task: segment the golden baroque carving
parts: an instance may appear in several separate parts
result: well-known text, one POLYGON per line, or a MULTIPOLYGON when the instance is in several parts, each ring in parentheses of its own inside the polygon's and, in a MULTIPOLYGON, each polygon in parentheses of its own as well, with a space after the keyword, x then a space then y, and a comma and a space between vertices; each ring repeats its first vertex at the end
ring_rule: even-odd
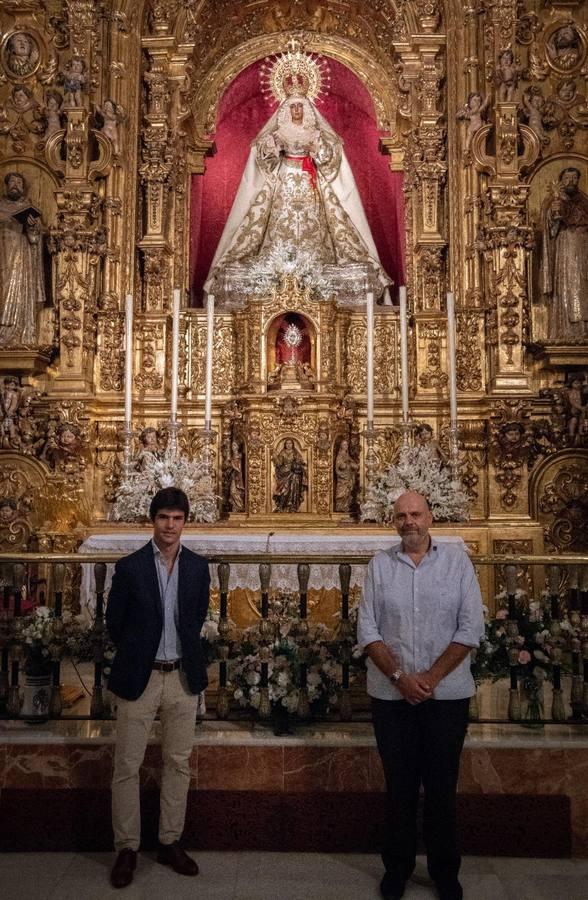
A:
POLYGON ((347 353, 346 358, 346 381, 349 391, 353 394, 360 394, 365 392, 367 387, 367 363, 366 324, 352 319, 347 331, 346 342, 347 353))
POLYGON ((423 359, 424 368, 418 379, 420 387, 427 389, 436 389, 447 386, 448 378, 442 362, 442 350, 444 346, 446 329, 445 323, 433 321, 421 323, 418 332, 419 358, 423 359))
POLYGON ((135 378, 135 384, 141 391, 157 391, 163 386, 163 377, 157 366, 158 358, 158 351, 163 350, 163 324, 145 321, 138 330, 140 350, 140 364, 139 371, 135 378))
MULTIPOLYGON (((185 112, 194 111, 194 139, 200 140, 206 135, 214 132, 218 105, 223 92, 240 71, 256 61, 286 50, 286 44, 292 33, 281 29, 279 33, 265 33, 262 20, 264 12, 258 3, 240 7, 237 14, 233 3, 231 13, 240 17, 238 27, 227 25, 231 17, 228 11, 224 17, 214 3, 214 13, 209 7, 204 10, 192 35, 195 42, 189 69, 189 80, 184 99, 185 112)), ((386 0, 374 0, 370 5, 370 14, 354 20, 360 27, 354 28, 352 16, 340 17, 342 34, 335 29, 326 34, 323 30, 313 31, 311 26, 300 35, 307 51, 332 57, 350 68, 365 83, 374 103, 378 127, 384 131, 394 128, 396 111, 402 104, 394 60, 387 50, 391 45, 389 37, 376 37, 377 32, 386 31, 375 7, 387 6, 386 0), (349 35, 350 28, 356 32, 349 35)))
POLYGON ((100 374, 100 388, 105 391, 123 391, 124 363, 124 315, 119 310, 118 299, 112 294, 106 294, 99 298, 98 307, 98 318, 99 328, 102 340, 99 352, 100 374))
POLYGON ((482 364, 484 356, 484 318, 483 313, 474 312, 456 313, 457 329, 456 364, 457 370, 457 386, 460 391, 481 391, 484 387, 482 364))
POLYGON ((530 411, 522 401, 514 400, 501 401, 495 406, 491 416, 491 439, 490 443, 491 459, 495 468, 495 479, 502 489, 500 500, 504 509, 511 509, 518 500, 517 490, 522 482, 524 472, 531 454, 533 445, 533 437, 530 425, 530 411))
POLYGON ((544 523, 544 532, 546 544, 556 552, 573 552, 586 553, 588 549, 588 504, 586 500, 588 493, 588 451, 565 451, 561 458, 553 457, 545 474, 538 500, 539 519, 544 523))

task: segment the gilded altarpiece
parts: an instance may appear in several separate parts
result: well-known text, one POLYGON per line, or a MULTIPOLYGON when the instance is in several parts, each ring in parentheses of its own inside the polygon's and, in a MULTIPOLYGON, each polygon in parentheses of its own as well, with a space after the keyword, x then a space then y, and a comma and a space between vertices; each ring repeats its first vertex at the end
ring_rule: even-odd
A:
MULTIPOLYGON (((164 433, 169 414, 172 343, 171 289, 180 287, 179 416, 186 447, 204 425, 206 314, 191 293, 192 179, 205 179, 214 154, 219 104, 240 73, 300 40, 306 51, 346 68, 362 84, 370 98, 374 133, 393 177, 402 179, 404 263, 400 268, 408 288, 410 414, 413 423, 429 422, 442 446, 449 447, 446 291, 457 295, 458 471, 472 498, 472 525, 485 534, 478 547, 491 550, 505 527, 532 549, 566 550, 586 471, 588 383, 585 268, 571 272, 568 245, 588 233, 586 71, 588 46, 586 6, 570 0, 541 5, 510 0, 478 4, 380 0, 361 5, 349 0, 266 2, 154 0, 150 3, 6 0, 0 14, 0 189, 11 172, 23 176, 21 195, 40 215, 45 295, 29 316, 35 339, 0 341, 3 400, 1 464, 19 481, 1 483, 27 535, 48 542, 100 527, 107 519, 123 455, 124 295, 133 295, 133 405, 136 430, 152 425, 164 433), (27 508, 25 481, 43 500, 43 510, 27 508), (580 278, 578 300, 561 287, 571 277, 580 278)), ((341 440, 347 440, 359 464, 358 499, 366 479, 366 307, 342 308, 335 297, 319 304, 289 285, 216 315, 213 351, 213 465, 218 493, 223 494, 223 440, 233 439, 243 464, 245 510, 222 509, 227 520, 278 519, 291 526, 354 520, 356 504, 346 514, 334 511, 334 458, 341 440), (273 318, 285 311, 306 317, 314 335, 315 363, 297 390, 271 386, 267 338, 273 318), (294 442, 308 474, 308 485, 297 511, 275 512, 272 458, 286 439, 294 442)), ((375 307, 375 420, 371 464, 380 467, 394 460, 401 446, 399 319, 395 306, 375 307)), ((0 278, 2 311, 7 307, 4 272, 0 278)), ((32 224, 21 224, 23 241, 33 234, 32 224)))

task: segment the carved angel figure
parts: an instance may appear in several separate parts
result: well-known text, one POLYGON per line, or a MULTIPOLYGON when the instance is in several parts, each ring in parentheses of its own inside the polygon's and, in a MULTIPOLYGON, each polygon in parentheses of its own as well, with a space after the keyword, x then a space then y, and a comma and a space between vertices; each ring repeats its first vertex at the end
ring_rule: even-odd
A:
POLYGON ((114 152, 117 157, 120 153, 120 140, 119 127, 123 120, 122 108, 111 99, 106 99, 102 107, 96 105, 96 110, 102 118, 103 124, 98 129, 112 141, 114 152))
POLYGON ((546 103, 542 93, 538 88, 526 90, 522 96, 521 112, 528 122, 529 127, 534 131, 540 142, 544 145, 549 144, 549 138, 544 129, 545 120, 544 116, 546 111, 546 103))
POLYGON ((2 418, 1 422, 0 445, 3 449, 15 449, 19 447, 19 439, 17 427, 17 412, 20 405, 22 390, 19 386, 17 378, 9 375, 5 377, 2 389, 0 392, 0 414, 2 418))
POLYGON ((515 63, 513 52, 509 47, 500 53, 498 57, 498 62, 494 74, 494 78, 497 89, 497 100, 500 102, 510 102, 514 100, 515 93, 519 79, 523 73, 523 69, 515 63))
POLYGON ((46 121, 46 126, 44 135, 46 140, 62 128, 61 115, 61 110, 63 103, 63 98, 59 92, 55 90, 47 90, 45 97, 45 106, 44 110, 46 121))
POLYGON ((567 409, 567 421, 569 441, 571 445, 581 445, 588 434, 588 395, 586 391, 586 376, 583 372, 570 373, 566 386, 563 391, 565 397, 567 409))
POLYGON ((67 64, 64 70, 61 74, 61 78, 64 88, 64 107, 81 107, 83 104, 82 97, 82 93, 86 86, 88 78, 86 71, 85 61, 79 57, 73 57, 67 64))
POLYGON ((470 150, 472 140, 476 132, 482 127, 484 114, 489 105, 489 97, 483 98, 479 92, 471 92, 468 97, 466 103, 457 114, 457 118, 469 122, 466 131, 465 153, 468 154, 470 150))

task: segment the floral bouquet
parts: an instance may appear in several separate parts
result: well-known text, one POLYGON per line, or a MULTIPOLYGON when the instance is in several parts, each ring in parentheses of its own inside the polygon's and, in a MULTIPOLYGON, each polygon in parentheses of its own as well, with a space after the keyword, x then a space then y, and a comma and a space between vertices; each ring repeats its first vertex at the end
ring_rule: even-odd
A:
POLYGON ((294 713, 298 711, 301 698, 301 667, 305 666, 307 699, 312 714, 326 714, 337 702, 337 692, 340 685, 340 667, 333 653, 326 626, 322 624, 312 624, 300 618, 296 594, 282 594, 271 604, 269 616, 270 636, 262 634, 262 621, 244 630, 240 643, 233 645, 230 679, 233 696, 240 706, 259 709, 261 697, 262 663, 260 651, 262 647, 269 646, 268 673, 268 692, 272 708, 294 713))
POLYGON ((517 606, 516 619, 516 634, 509 627, 505 591, 495 597, 499 605, 494 617, 489 619, 486 607, 485 635, 476 653, 472 666, 472 673, 477 684, 486 680, 495 681, 510 675, 511 650, 516 650, 518 674, 522 688, 528 694, 530 706, 540 693, 545 680, 553 680, 554 659, 564 672, 569 670, 569 660, 561 652, 573 629, 567 618, 552 622, 547 594, 542 595, 541 601, 527 600, 527 594, 517 589, 515 600, 517 606))
POLYGON ((417 446, 402 448, 397 464, 390 466, 387 471, 378 473, 366 491, 366 498, 361 507, 361 521, 392 522, 394 502, 407 490, 415 491, 427 497, 434 520, 465 521, 469 516, 469 499, 460 482, 454 480, 451 471, 437 459, 433 457, 427 448, 417 446))
POLYGON ((60 659, 65 655, 69 655, 69 643, 82 639, 85 627, 81 618, 74 616, 66 610, 61 617, 56 617, 53 609, 45 606, 38 606, 31 614, 23 619, 23 626, 19 636, 24 646, 26 657, 26 669, 29 675, 38 675, 45 674, 49 671, 51 661, 60 659))
POLYGON ((146 454, 144 465, 140 471, 135 471, 120 482, 112 512, 113 519, 117 521, 147 521, 149 517, 149 506, 151 498, 159 489, 174 486, 183 490, 188 497, 190 504, 190 521, 211 523, 218 519, 218 499, 213 492, 212 483, 207 464, 199 460, 191 460, 186 457, 173 453, 168 448, 161 459, 154 454, 146 454))
POLYGON ((93 626, 88 626, 85 622, 76 630, 67 633, 65 644, 65 654, 71 658, 74 663, 89 662, 101 662, 103 675, 106 679, 110 675, 112 663, 115 653, 115 647, 106 630, 101 635, 97 635, 93 626))

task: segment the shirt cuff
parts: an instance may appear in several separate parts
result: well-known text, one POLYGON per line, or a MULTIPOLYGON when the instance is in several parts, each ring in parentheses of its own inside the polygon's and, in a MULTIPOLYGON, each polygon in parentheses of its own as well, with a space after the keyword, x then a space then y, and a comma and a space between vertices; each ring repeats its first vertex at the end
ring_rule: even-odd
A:
POLYGON ((376 630, 365 633, 360 634, 362 635, 358 635, 358 645, 363 652, 369 644, 376 642, 384 642, 382 637, 376 630))
POLYGON ((472 648, 478 648, 480 645, 480 638, 469 631, 463 630, 464 631, 459 631, 453 636, 452 641, 472 648))

